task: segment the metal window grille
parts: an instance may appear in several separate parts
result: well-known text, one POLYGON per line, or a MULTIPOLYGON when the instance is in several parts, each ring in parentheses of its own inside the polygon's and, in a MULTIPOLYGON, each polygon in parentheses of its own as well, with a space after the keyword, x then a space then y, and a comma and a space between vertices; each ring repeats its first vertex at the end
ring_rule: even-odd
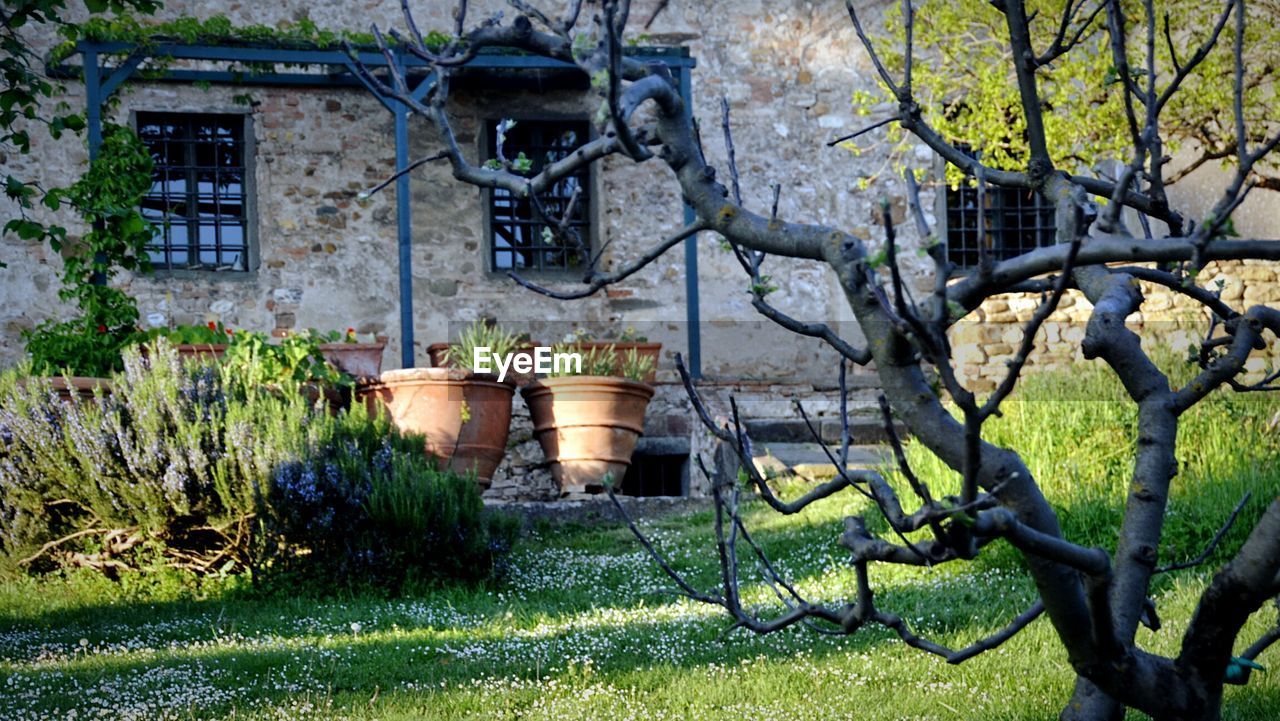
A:
MULTIPOLYGON (((988 186, 985 193, 986 207, 981 211, 985 217, 987 245, 993 259, 1004 260, 1055 242, 1054 208, 1035 192, 1025 189, 988 186)), ((945 193, 946 228, 948 259, 961 268, 975 267, 979 264, 978 195, 976 186, 966 184, 957 189, 946 188, 945 193)))
POLYGON ((157 229, 148 251, 156 268, 244 271, 248 269, 248 240, 245 119, 243 115, 141 112, 137 116, 138 134, 151 153, 154 165, 152 187, 142 202, 142 213, 157 229))
MULTIPOLYGON (((491 241, 491 263, 494 270, 524 269, 537 270, 560 270, 576 268, 583 264, 583 255, 591 249, 590 197, 589 168, 584 168, 561 180, 540 197, 542 217, 531 200, 516 197, 503 189, 494 189, 489 194, 489 217, 491 241), (552 225, 559 223, 576 189, 578 193, 568 224, 574 233, 554 234, 552 225), (581 241, 581 248, 569 238, 575 234, 581 241)), ((531 175, 540 172, 544 166, 568 156, 589 139, 589 128, 585 121, 520 120, 504 132, 503 157, 514 162, 522 152, 531 163, 531 175)), ((496 158, 497 122, 488 124, 488 158, 496 158)))

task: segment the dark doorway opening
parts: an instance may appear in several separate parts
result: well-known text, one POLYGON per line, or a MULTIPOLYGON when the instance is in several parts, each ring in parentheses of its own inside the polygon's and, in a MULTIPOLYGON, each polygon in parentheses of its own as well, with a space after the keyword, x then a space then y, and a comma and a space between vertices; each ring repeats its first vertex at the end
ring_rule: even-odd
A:
POLYGON ((621 491, 625 495, 645 497, 664 496, 684 496, 687 492, 687 479, 688 454, 646 454, 636 453, 623 480, 621 491))

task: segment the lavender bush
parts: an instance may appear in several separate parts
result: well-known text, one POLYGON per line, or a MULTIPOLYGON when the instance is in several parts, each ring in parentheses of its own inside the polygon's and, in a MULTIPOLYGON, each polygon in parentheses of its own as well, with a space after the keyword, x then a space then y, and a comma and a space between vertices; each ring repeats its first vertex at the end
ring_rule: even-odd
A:
POLYGON ((397 585, 412 576, 478 576, 509 546, 510 527, 484 516, 474 481, 434 469, 420 438, 399 436, 384 417, 369 417, 360 404, 336 414, 294 389, 244 393, 214 366, 185 366, 162 338, 144 354, 126 352, 124 372, 113 378, 114 391, 91 402, 62 403, 45 380, 11 372, 0 379, 0 557, 8 569, 39 570, 65 565, 88 566, 110 572, 163 565, 205 572, 253 569, 258 576, 304 572, 329 580, 372 580, 397 585))

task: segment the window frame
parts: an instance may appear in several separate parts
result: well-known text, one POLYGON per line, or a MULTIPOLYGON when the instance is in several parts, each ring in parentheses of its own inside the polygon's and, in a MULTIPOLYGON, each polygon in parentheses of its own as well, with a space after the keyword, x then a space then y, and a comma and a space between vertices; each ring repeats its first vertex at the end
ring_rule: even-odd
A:
POLYGON ((129 122, 135 133, 139 132, 139 116, 149 114, 183 115, 188 116, 225 116, 238 119, 241 124, 242 142, 245 267, 242 271, 211 268, 174 267, 170 268, 157 264, 153 268, 153 275, 158 277, 207 279, 212 277, 229 280, 255 278, 260 264, 256 167, 257 147, 254 120, 251 109, 237 106, 230 108, 165 108, 137 107, 129 111, 129 122))
MULTIPOLYGON (((495 262, 494 234, 492 230, 494 221, 492 189, 485 188, 481 189, 482 213, 483 260, 488 276, 496 278, 507 278, 510 272, 519 272, 522 276, 554 279, 577 279, 586 271, 586 266, 558 268, 497 268, 495 262)), ((500 114, 486 114, 480 117, 480 130, 477 135, 478 162, 482 164, 493 155, 494 149, 489 139, 491 125, 506 119, 519 122, 541 123, 571 122, 584 124, 587 134, 583 144, 596 140, 597 134, 588 117, 582 114, 528 111, 500 114)), ((597 161, 587 165, 587 176, 584 189, 587 193, 585 227, 587 231, 586 241, 588 253, 595 253, 600 246, 599 219, 600 174, 597 161)))
MULTIPOLYGON (((947 260, 952 263, 956 274, 963 276, 975 271, 978 267, 976 262, 972 265, 963 265, 952 259, 948 200, 954 193, 946 180, 946 171, 949 163, 940 156, 935 155, 935 171, 938 177, 942 179, 934 201, 935 219, 935 233, 945 246, 947 260)), ((1000 198, 999 194, 1009 192, 1024 192, 1020 189, 1003 187, 988 184, 987 194, 996 193, 997 202, 987 209, 988 213, 1003 214, 1006 206, 1000 198)), ((1032 213, 1053 212, 1044 199, 1037 194, 1033 200, 1034 208, 1023 212, 1032 213)), ((1047 247, 1053 244, 1052 238, 1047 245, 1037 238, 1037 246, 1016 255, 1022 255, 1036 248, 1047 247)), ((996 254, 996 261, 1002 259, 1001 246, 993 243, 992 249, 996 254)), ((992 227, 988 225, 987 230, 991 231, 992 227)), ((1002 232, 998 227, 995 232, 1002 232)))

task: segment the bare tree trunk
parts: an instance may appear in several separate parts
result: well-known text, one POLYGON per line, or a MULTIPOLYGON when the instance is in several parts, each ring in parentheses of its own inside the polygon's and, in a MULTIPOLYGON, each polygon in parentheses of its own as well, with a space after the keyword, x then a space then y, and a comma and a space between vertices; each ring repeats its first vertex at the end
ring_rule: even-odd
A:
POLYGON ((1078 676, 1071 698, 1059 716, 1060 721, 1119 721, 1125 717, 1125 707, 1103 692, 1087 679, 1078 676))
MULTIPOLYGON (((1002 644, 1042 614, 1048 617, 1078 678, 1060 721, 1117 721, 1132 707, 1163 721, 1211 721, 1218 717, 1223 683, 1247 681, 1249 666, 1230 654, 1247 618, 1280 592, 1280 500, 1270 506, 1245 543, 1204 592, 1176 659, 1149 653, 1135 643, 1139 622, 1158 623, 1148 590, 1155 574, 1171 483, 1175 479, 1178 417, 1220 386, 1241 392, 1275 389, 1280 372, 1257 384, 1242 379, 1251 351, 1265 347, 1264 331, 1280 335, 1280 313, 1261 306, 1236 309, 1193 280, 1209 261, 1280 260, 1280 239, 1223 239, 1224 225, 1256 181, 1255 166, 1280 144, 1280 133, 1245 134, 1244 1, 1224 0, 1217 22, 1198 50, 1160 70, 1154 48, 1158 23, 1153 3, 1145 2, 1147 68, 1130 67, 1125 10, 1117 0, 1066 2, 1055 39, 1040 53, 1023 0, 992 0, 1003 23, 1019 99, 1004 111, 1025 120, 1027 159, 1022 171, 994 167, 963 151, 932 127, 913 93, 913 3, 903 0, 902 75, 889 72, 863 28, 852 2, 845 7, 883 87, 896 99, 896 114, 860 132, 895 123, 977 182, 980 199, 988 183, 1042 194, 1055 208, 1056 244, 1002 259, 990 252, 982 222, 978 228, 979 265, 957 279, 942 241, 924 249, 935 263, 934 294, 918 303, 903 281, 887 204, 882 252, 838 228, 795 222, 751 211, 742 202, 726 101, 722 119, 732 193, 705 159, 701 135, 664 65, 643 63, 623 52, 627 0, 601 0, 588 29, 577 29, 582 2, 573 0, 558 19, 523 0, 510 0, 520 12, 508 26, 495 16, 466 31, 466 2, 459 5, 454 36, 442 49, 425 44, 403 2, 409 36, 397 35, 394 47, 376 32, 390 84, 351 58, 367 83, 426 118, 436 130, 456 179, 534 202, 570 173, 610 155, 663 162, 697 219, 637 257, 605 273, 590 265, 581 291, 547 289, 512 272, 522 286, 561 299, 583 298, 636 273, 693 233, 712 232, 726 240, 746 274, 756 310, 789 330, 823 340, 839 353, 842 392, 846 363, 874 363, 884 394, 884 414, 901 473, 920 505, 913 513, 879 472, 849 470, 831 454, 839 475, 789 502, 779 499, 752 464, 752 447, 734 408, 731 424, 711 419, 686 374, 686 389, 704 425, 737 460, 762 500, 781 513, 801 513, 809 504, 843 491, 860 492, 884 517, 897 540, 873 537, 861 516, 846 517, 840 543, 850 551, 857 580, 855 595, 841 608, 811 603, 780 575, 752 539, 740 513, 737 474, 705 472, 711 484, 721 578, 715 591, 698 590, 678 574, 631 523, 645 548, 686 596, 725 608, 736 626, 764 634, 802 623, 830 633, 853 633, 866 624, 881 624, 913 647, 957 663, 1002 644), (1139 410, 1134 463, 1114 554, 1064 539, 1058 517, 1018 452, 984 441, 983 424, 1013 391, 1043 323, 1070 286, 1082 290, 1093 306, 1081 351, 1108 364, 1139 410), (572 155, 528 176, 509 166, 473 165, 448 124, 448 83, 452 72, 486 48, 501 47, 550 58, 582 70, 600 97, 599 135, 572 155), (873 561, 924 566, 972 559, 997 538, 1020 551, 1040 599, 1004 629, 963 649, 951 649, 913 633, 905 619, 878 607, 867 570, 873 561), (1167 206, 1160 113, 1191 71, 1209 54, 1234 16, 1236 173, 1204 223, 1197 227, 1167 206), (1118 178, 1074 175, 1055 166, 1043 115, 1055 111, 1037 87, 1040 69, 1081 45, 1082 32, 1104 10, 1133 156, 1118 178), (959 380, 947 334, 953 323, 992 297, 1030 291, 1042 295, 1001 384, 982 399, 959 380), (1138 280, 1160 284, 1200 305, 1213 321, 1198 351, 1198 376, 1174 390, 1124 321, 1144 303, 1138 280), (832 268, 868 343, 856 349, 823 323, 802 323, 767 304, 760 266, 768 255, 822 261, 832 268), (963 478, 961 493, 941 500, 912 471, 892 430, 894 413, 926 448, 963 478), (769 618, 742 607, 739 591, 739 543, 749 547, 784 610, 769 618), (439 83, 425 97, 410 93, 395 54, 410 54, 430 66, 439 83), (1123 208, 1166 223, 1170 236, 1134 238, 1120 221, 1123 208), (944 403, 944 396, 961 412, 959 421, 944 403)), ((906 178, 921 235, 933 239, 910 172, 906 178)), ((1280 630, 1257 641, 1248 653, 1256 655, 1280 638, 1280 630)), ((1204 560, 1235 518, 1234 513, 1198 561, 1204 560)))

